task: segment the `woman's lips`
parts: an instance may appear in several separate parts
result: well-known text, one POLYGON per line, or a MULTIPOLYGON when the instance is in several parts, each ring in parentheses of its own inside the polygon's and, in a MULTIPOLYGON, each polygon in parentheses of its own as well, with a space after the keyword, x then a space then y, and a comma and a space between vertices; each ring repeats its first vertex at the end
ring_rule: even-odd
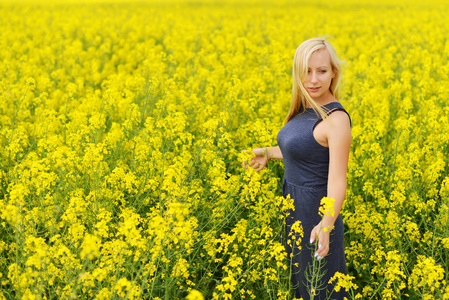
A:
POLYGON ((309 90, 309 91, 313 92, 317 92, 320 88, 321 87, 316 87, 312 88, 308 88, 309 90))

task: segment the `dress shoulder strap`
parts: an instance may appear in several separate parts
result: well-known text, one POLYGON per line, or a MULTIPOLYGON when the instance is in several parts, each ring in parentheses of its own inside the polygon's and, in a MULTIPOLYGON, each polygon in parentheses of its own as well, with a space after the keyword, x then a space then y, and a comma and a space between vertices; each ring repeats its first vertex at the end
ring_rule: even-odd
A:
POLYGON ((330 109, 330 110, 326 112, 327 116, 328 116, 334 112, 337 111, 344 111, 348 116, 350 122, 351 128, 352 126, 352 121, 348 112, 342 107, 336 107, 332 109, 330 109))
MULTIPOLYGON (((337 111, 344 111, 348 116, 350 123, 351 128, 352 126, 352 121, 349 114, 343 107, 339 102, 333 102, 336 103, 336 106, 332 108, 325 110, 327 116, 328 116, 334 112, 337 111)), ((313 130, 322 120, 322 118, 319 118, 316 122, 313 127, 313 130)))

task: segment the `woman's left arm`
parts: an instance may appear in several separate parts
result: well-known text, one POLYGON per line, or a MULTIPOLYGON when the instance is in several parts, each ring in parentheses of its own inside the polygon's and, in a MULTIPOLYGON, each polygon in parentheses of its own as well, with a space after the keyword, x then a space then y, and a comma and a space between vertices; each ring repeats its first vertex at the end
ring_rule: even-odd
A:
POLYGON ((327 197, 335 199, 334 206, 334 216, 325 215, 320 223, 311 231, 310 242, 313 243, 318 237, 319 247, 315 254, 316 258, 321 258, 329 253, 329 235, 342 208, 346 192, 346 176, 348 164, 351 140, 351 127, 348 115, 342 111, 338 111, 331 114, 326 121, 326 133, 329 150, 329 164, 327 193, 327 197), (323 230, 326 226, 328 230, 323 230))

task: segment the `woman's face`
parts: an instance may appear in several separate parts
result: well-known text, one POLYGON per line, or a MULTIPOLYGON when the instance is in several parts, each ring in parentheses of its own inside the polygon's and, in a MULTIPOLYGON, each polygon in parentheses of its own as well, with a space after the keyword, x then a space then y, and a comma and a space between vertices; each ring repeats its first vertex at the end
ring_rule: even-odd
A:
POLYGON ((326 49, 320 49, 313 53, 310 58, 308 64, 308 73, 306 78, 303 82, 303 86, 307 91, 312 99, 319 104, 325 104, 331 100, 332 95, 329 88, 334 77, 335 73, 332 68, 331 64, 330 55, 326 49))

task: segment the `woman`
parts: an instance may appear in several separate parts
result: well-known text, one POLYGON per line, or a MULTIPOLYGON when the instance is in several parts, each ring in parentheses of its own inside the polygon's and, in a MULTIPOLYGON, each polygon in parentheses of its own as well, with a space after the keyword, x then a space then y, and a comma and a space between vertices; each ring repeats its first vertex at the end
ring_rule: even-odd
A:
POLYGON ((299 220, 303 226, 304 234, 300 251, 293 249, 287 244, 287 251, 291 260, 291 281, 297 297, 309 299, 309 295, 315 295, 314 299, 324 299, 330 295, 330 299, 342 299, 347 295, 344 290, 337 294, 328 282, 335 272, 346 273, 344 246, 343 222, 339 214, 343 204, 346 190, 346 176, 351 139, 351 125, 349 116, 338 100, 338 91, 341 74, 341 62, 338 58, 335 50, 329 42, 321 37, 304 41, 296 50, 293 65, 293 78, 292 101, 284 126, 277 135, 278 147, 257 148, 252 150, 254 155, 248 165, 259 171, 265 167, 270 159, 284 159, 283 194, 285 198, 288 194, 294 201, 295 210, 291 211, 286 221, 286 235, 289 236, 291 224, 299 220), (321 199, 326 196, 334 199, 334 215, 321 217, 318 213, 321 199), (318 269, 319 281, 309 282, 313 275, 318 269))

